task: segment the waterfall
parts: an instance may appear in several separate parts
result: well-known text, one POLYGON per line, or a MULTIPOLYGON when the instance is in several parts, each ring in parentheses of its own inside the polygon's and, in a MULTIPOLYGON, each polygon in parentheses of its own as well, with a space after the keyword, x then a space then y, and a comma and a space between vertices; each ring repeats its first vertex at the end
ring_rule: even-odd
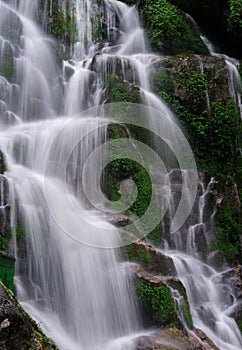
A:
MULTIPOLYGON (((238 304, 237 300, 229 283, 226 278, 226 274, 229 270, 228 268, 218 272, 205 262, 213 259, 208 252, 206 259, 201 250, 209 248, 209 224, 205 219, 205 210, 207 198, 214 180, 213 177, 206 187, 201 181, 201 193, 197 205, 197 210, 198 222, 192 224, 186 229, 187 233, 183 231, 175 234, 180 238, 174 237, 175 246, 178 250, 170 250, 166 245, 166 254, 173 259, 179 278, 183 283, 187 292, 194 324, 195 327, 203 330, 215 343, 221 350, 237 350, 241 349, 242 339, 241 335, 235 320, 229 315, 238 304)), ((211 213, 211 221, 215 213, 211 213)))
MULTIPOLYGON (((39 1, 33 1, 28 4, 24 1, 14 2, 8 4, 0 1, 1 31, 1 56, 10 53, 13 64, 13 73, 11 77, 1 76, 2 96, 0 146, 4 154, 7 167, 6 177, 10 186, 11 224, 14 232, 19 221, 23 220, 26 237, 26 245, 23 250, 14 237, 14 254, 17 258, 15 284, 17 295, 23 306, 43 327, 49 336, 53 338, 60 349, 84 350, 93 349, 133 349, 135 335, 140 329, 139 313, 133 291, 131 274, 121 265, 121 257, 118 250, 97 247, 112 247, 119 238, 117 230, 98 216, 94 211, 87 210, 81 197, 70 190, 67 195, 61 172, 65 156, 70 150, 70 141, 88 134, 88 138, 81 144, 81 156, 84 160, 93 149, 102 142, 105 133, 100 118, 78 118, 69 124, 70 118, 59 116, 65 112, 68 117, 94 104, 92 99, 86 104, 86 94, 89 84, 89 76, 95 74, 88 70, 88 50, 83 48, 83 32, 87 32, 88 48, 91 44, 88 14, 92 11, 91 1, 76 1, 76 15, 85 19, 84 25, 78 29, 78 42, 74 49, 73 60, 74 73, 69 82, 64 86, 59 78, 61 71, 54 62, 52 51, 52 41, 43 34, 32 19, 39 1), (50 208, 53 203, 46 201, 46 196, 54 201, 54 211, 64 225, 75 232, 75 239, 66 234, 60 224, 51 214, 50 208), (9 21, 18 28, 12 40, 6 27, 9 21), (89 246, 84 243, 92 238, 93 246, 89 246), (71 200, 71 209, 67 204, 71 200)), ((70 174, 77 174, 79 164, 70 164, 70 174)), ((1 175, 1 192, 3 179, 1 175)))
POLYGON ((242 83, 238 69, 240 64, 237 60, 224 54, 218 53, 215 48, 209 40, 203 35, 201 35, 201 38, 207 46, 212 56, 220 58, 225 60, 226 65, 228 74, 228 78, 229 92, 232 100, 234 100, 239 109, 240 115, 242 119, 242 112, 241 93, 242 83))
MULTIPOLYGON (((23 306, 40 324, 61 350, 135 350, 135 340, 143 330, 133 288, 132 276, 123 266, 120 252, 116 249, 106 249, 118 245, 120 233, 96 212, 85 205, 79 178, 84 162, 95 148, 101 144, 106 137, 106 123, 103 117, 95 118, 83 112, 76 118, 71 118, 85 109, 105 104, 107 74, 120 73, 123 79, 140 90, 142 103, 161 112, 169 121, 175 121, 175 117, 165 103, 152 92, 149 77, 151 66, 161 58, 148 52, 136 8, 115 0, 104 0, 101 9, 96 0, 59 0, 55 2, 66 16, 68 10, 74 13, 73 20, 77 39, 70 45, 71 59, 62 61, 62 68, 56 64, 53 53, 54 40, 42 32, 36 22, 36 13, 42 3, 52 13, 54 1, 0 1, 0 54, 4 62, 11 62, 12 69, 6 64, 0 71, 0 88, 2 93, 0 99, 0 148, 4 155, 7 167, 4 177, 9 183, 9 204, 11 208, 11 226, 14 234, 19 221, 23 220, 26 242, 24 247, 17 245, 16 234, 13 238, 13 252, 17 259, 15 285, 17 295, 23 306), (93 26, 99 12, 106 31, 106 42, 102 46, 93 36, 93 26), (63 176, 63 170, 68 164, 67 181, 63 176), (131 68, 131 74, 127 74, 127 67, 131 68), (67 154, 72 155, 66 163, 67 154), (83 141, 78 144, 79 137, 83 141)), ((196 250, 195 238, 198 226, 205 230, 203 220, 203 209, 206 192, 204 188, 199 204, 199 223, 186 228, 190 238, 184 243, 180 232, 171 234, 172 239, 164 239, 167 254, 173 258, 179 275, 187 289, 195 326, 200 327, 223 349, 230 350, 239 349, 241 338, 234 320, 227 315, 228 308, 232 307, 237 300, 227 300, 224 295, 233 295, 229 289, 220 292, 221 282, 217 272, 200 260, 196 250), (170 245, 177 250, 170 250, 170 245), (202 276, 203 286, 199 281, 202 276)), ((183 206, 192 201, 190 190, 191 184, 189 171, 182 169, 186 197, 183 206)), ((168 211, 174 216, 173 197, 168 211)), ((90 184, 96 168, 90 170, 90 184)), ((167 137, 174 134, 174 130, 169 130, 167 137)), ((176 171, 171 170, 168 176, 173 176, 176 171)), ((1 193, 3 180, 1 175, 0 184, 1 193)), ((158 130, 162 125, 154 125, 158 130)), ((1 210, 5 203, 1 202, 1 210)))

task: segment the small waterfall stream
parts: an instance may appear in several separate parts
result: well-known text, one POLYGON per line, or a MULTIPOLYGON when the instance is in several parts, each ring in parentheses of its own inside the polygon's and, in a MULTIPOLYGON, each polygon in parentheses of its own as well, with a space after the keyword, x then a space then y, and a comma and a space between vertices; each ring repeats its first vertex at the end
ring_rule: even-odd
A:
MULTIPOLYGON (((179 278, 183 283, 187 291, 189 301, 194 324, 196 328, 202 329, 215 343, 220 350, 238 350, 241 348, 242 338, 235 320, 229 316, 231 311, 237 306, 237 301, 229 284, 228 280, 224 278, 229 270, 217 271, 205 262, 210 260, 209 253, 205 260, 199 245, 199 239, 201 244, 201 237, 203 237, 203 243, 205 250, 209 245, 209 241, 207 241, 208 231, 205 220, 205 215, 206 197, 209 195, 210 187, 215 179, 211 179, 210 183, 205 187, 201 181, 202 192, 198 201, 198 214, 199 222, 189 226, 187 232, 186 238, 183 231, 175 234, 174 240, 175 246, 179 250, 169 250, 168 244, 166 244, 166 254, 172 258, 176 268, 179 278)), ((211 216, 215 215, 212 212, 211 216)))
MULTIPOLYGON (((158 58, 146 50, 143 30, 140 25, 137 9, 115 0, 105 0, 102 9, 106 25, 107 43, 102 47, 93 40, 92 23, 99 9, 95 0, 58 1, 65 15, 68 7, 75 12, 77 39, 71 50, 73 59, 63 61, 63 70, 56 64, 53 55, 54 42, 40 30, 34 19, 41 0, 0 1, 0 57, 10 57, 14 70, 0 77, 1 96, 0 101, 0 148, 4 154, 8 170, 5 174, 10 187, 11 223, 14 231, 18 219, 24 219, 27 242, 24 255, 15 238, 13 247, 17 262, 15 284, 18 297, 26 309, 44 328, 62 350, 135 350, 134 340, 143 329, 132 286, 132 277, 121 264, 121 257, 117 250, 95 248, 99 246, 112 246, 119 239, 116 229, 100 218, 96 212, 87 210, 80 195, 73 192, 67 197, 62 175, 63 160, 69 149, 69 141, 88 133, 88 142, 80 144, 83 160, 105 139, 104 121, 100 118, 77 118, 72 124, 68 124, 72 116, 88 108, 105 103, 105 80, 107 75, 121 69, 123 79, 137 86, 141 92, 142 103, 160 111, 170 120, 174 120, 173 114, 162 100, 152 93, 149 80, 149 68, 158 58), (79 241, 93 240, 93 246, 82 245, 66 235, 50 213, 49 207, 54 207, 55 215, 65 227, 70 227, 79 241), (47 203, 45 190, 55 203, 47 203), (127 67, 131 68, 131 75, 127 76, 127 67), (65 204, 71 200, 72 210, 65 204), (14 30, 8 31, 10 22, 14 30), (50 154, 50 145, 54 146, 50 154), (96 230, 101 233, 97 237, 96 230), (64 128, 64 133, 58 133, 64 128)), ((200 261, 195 248, 194 237, 198 227, 203 226, 204 188, 199 205, 200 215, 199 223, 190 227, 186 253, 178 252, 183 245, 178 233, 174 239, 177 251, 165 250, 173 259, 180 277, 187 289, 195 325, 203 330, 223 350, 239 350, 242 340, 234 320, 227 315, 228 308, 232 307, 236 301, 227 299, 227 294, 232 295, 228 287, 220 281, 219 274, 213 269, 200 261)), ((74 163, 70 172, 76 174, 80 171, 81 164, 74 163)), ((185 173, 184 177, 189 192, 189 180, 185 173)), ((50 0, 50 13, 53 7, 50 0)))

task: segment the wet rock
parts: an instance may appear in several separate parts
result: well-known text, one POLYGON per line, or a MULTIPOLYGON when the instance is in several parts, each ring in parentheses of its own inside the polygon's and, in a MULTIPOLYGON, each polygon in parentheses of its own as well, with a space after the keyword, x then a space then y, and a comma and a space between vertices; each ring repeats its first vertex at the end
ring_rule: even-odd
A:
POLYGON ((157 349, 166 350, 219 350, 210 339, 206 337, 206 336, 201 330, 196 330, 197 334, 190 333, 185 335, 182 331, 175 328, 166 328, 153 333, 152 335, 140 337, 137 341, 137 346, 136 350, 153 350, 157 349))
POLYGON ((136 276, 137 278, 135 283, 137 298, 139 302, 143 320, 146 327, 159 326, 166 327, 172 324, 179 328, 183 328, 180 318, 177 312, 176 313, 176 308, 171 291, 166 282, 162 280, 159 276, 155 276, 151 274, 144 270, 142 266, 138 264, 131 264, 130 262, 129 267, 136 276))
POLYGON ((108 221, 108 222, 116 226, 117 227, 123 227, 130 223, 130 220, 128 216, 127 215, 119 214, 110 214, 106 217, 108 221))
MULTIPOLYGON (((187 77, 185 72, 195 73, 199 73, 203 72, 207 78, 207 92, 210 101, 215 101, 227 104, 231 98, 229 91, 228 80, 228 73, 225 60, 217 57, 209 56, 201 56, 189 54, 182 54, 172 57, 166 57, 163 64, 161 59, 161 64, 173 82, 173 91, 172 95, 180 101, 191 104, 189 93, 185 83, 190 76, 187 77), (167 60, 169 61, 169 65, 166 64, 167 60), (184 75, 180 75, 182 71, 184 75), (201 71, 201 66, 203 67, 201 71)), ((207 103, 208 102, 204 98, 203 106, 200 106, 202 112, 207 103)), ((153 71, 157 71, 156 67, 153 71)), ((156 86, 154 86, 155 90, 156 86)))
POLYGON ((176 276, 177 274, 173 261, 170 257, 165 255, 160 251, 154 249, 153 247, 142 240, 133 241, 131 245, 126 247, 126 250, 129 260, 133 262, 137 262, 141 264, 148 272, 152 273, 156 273, 160 275, 166 276, 171 275, 176 276))
POLYGON ((0 282, 0 348, 3 350, 15 349, 22 350, 28 350, 32 349, 39 350, 45 349, 46 350, 57 350, 57 348, 52 341, 45 336, 42 331, 38 326, 22 308, 12 294, 6 289, 4 285, 0 282))
POLYGON ((202 346, 204 347, 198 347, 197 349, 215 350, 219 350, 218 348, 213 342, 202 330, 198 329, 197 328, 194 332, 194 333, 199 339, 199 341, 201 341, 203 345, 202 346))

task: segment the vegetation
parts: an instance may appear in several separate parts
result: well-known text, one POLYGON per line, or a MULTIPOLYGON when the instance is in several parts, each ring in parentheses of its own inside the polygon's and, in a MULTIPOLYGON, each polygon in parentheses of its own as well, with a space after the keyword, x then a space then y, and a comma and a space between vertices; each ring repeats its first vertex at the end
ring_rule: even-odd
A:
MULTIPOLYGON (((122 180, 132 178, 136 184, 138 191, 137 197, 134 202, 128 210, 127 214, 134 214, 138 216, 138 217, 142 217, 146 211, 149 205, 151 199, 152 189, 150 178, 146 170, 138 163, 126 158, 120 158, 108 164, 106 171, 107 183, 106 191, 108 196, 111 201, 115 201, 119 200, 121 196, 119 190, 119 185, 122 180)), ((158 244, 160 243, 160 231, 158 225, 148 236, 152 241, 153 243, 158 244)), ((156 221, 157 213, 152 213, 154 217, 150 217, 151 222, 156 221)), ((150 224, 147 222, 148 228, 150 224)))
POLYGON ((65 43, 69 45, 75 41, 76 31, 74 17, 74 13, 68 10, 65 14, 62 9, 61 9, 56 6, 55 8, 54 6, 51 16, 49 16, 49 21, 48 28, 50 33, 56 38, 60 40, 65 40, 65 43))
POLYGON ((209 54, 207 48, 202 41, 195 29, 189 26, 189 25, 183 17, 179 9, 166 0, 141 0, 139 5, 144 23, 147 27, 149 41, 153 49, 160 51, 165 54, 177 54, 182 52, 186 52, 204 54, 209 54))
POLYGON ((173 321, 174 317, 174 311, 175 307, 174 302, 168 287, 164 286, 162 283, 156 284, 151 282, 144 279, 140 279, 137 283, 137 294, 140 301, 144 303, 150 309, 151 313, 153 319, 156 323, 161 324, 173 321))
MULTIPOLYGON (((215 241, 211 248, 213 250, 218 250, 222 251, 228 262, 233 264, 239 261, 240 257, 239 248, 239 237, 241 230, 241 225, 239 209, 233 210, 233 199, 229 194, 232 184, 236 181, 238 185, 238 189, 240 200, 242 199, 241 183, 242 173, 242 159, 239 151, 240 141, 239 136, 241 132, 241 122, 236 104, 226 93, 225 91, 219 90, 221 83, 223 88, 227 78, 225 75, 225 81, 221 78, 211 78, 211 72, 207 69, 201 71, 198 64, 194 59, 189 62, 189 56, 184 56, 183 62, 187 63, 179 66, 173 65, 172 59, 164 60, 160 68, 153 75, 152 79, 154 89, 171 107, 180 120, 186 132, 196 158, 198 169, 214 176, 219 180, 220 186, 217 190, 221 195, 223 199, 222 205, 219 206, 215 219, 215 225, 214 229, 215 237, 215 241)), ((221 260, 221 256, 218 254, 217 258, 221 260)), ((215 67, 218 63, 214 61, 215 67)))
POLYGON ((228 30, 232 32, 241 31, 242 27, 242 15, 241 11, 242 7, 242 0, 228 0, 229 4, 229 10, 230 10, 228 18, 228 30))
MULTIPOLYGON (((240 246, 239 235, 241 234, 242 228, 241 223, 239 219, 238 214, 234 214, 232 210, 232 206, 231 202, 226 195, 221 205, 215 218, 215 234, 216 240, 211 248, 218 249, 222 251, 229 262, 233 264, 233 263, 238 262, 240 253, 240 246)), ((229 186, 228 185, 224 187, 225 194, 229 191, 229 186)))
MULTIPOLYGON (((176 114, 187 132, 187 136, 194 152, 199 170, 208 172, 215 175, 219 178, 225 178, 232 175, 241 169, 241 165, 238 150, 238 140, 240 131, 238 125, 239 117, 237 108, 234 101, 212 101, 208 106, 207 97, 208 74, 197 70, 188 65, 177 69, 174 76, 171 76, 170 70, 162 66, 153 76, 153 85, 156 92, 169 104, 176 114), (178 88, 180 92, 177 93, 178 88), (209 143, 209 150, 207 146, 209 143)), ((166 61, 163 65, 167 65, 166 61)))
POLYGON ((2 316, 2 322, 6 317, 9 323, 8 327, 1 329, 1 345, 5 348, 18 348, 31 350, 38 349, 53 350, 57 350, 57 348, 51 339, 47 338, 39 326, 23 309, 11 291, 6 288, 0 280, 0 287, 6 296, 4 296, 10 307, 5 309, 1 316, 2 316))
MULTIPOLYGON (((124 102, 139 103, 140 101, 140 92, 139 88, 124 81, 116 75, 114 74, 109 74, 107 77, 107 102, 124 102)), ((117 60, 117 64, 119 63, 117 60)))
POLYGON ((12 78, 14 73, 14 62, 13 53, 10 47, 9 48, 5 48, 5 49, 0 60, 0 75, 4 76, 8 81, 11 81, 12 78))
POLYGON ((137 248, 134 244, 130 244, 126 246, 125 247, 125 251, 127 255, 129 261, 134 262, 138 262, 146 268, 149 269, 149 265, 151 262, 152 257, 151 256, 150 252, 149 252, 142 247, 137 248))

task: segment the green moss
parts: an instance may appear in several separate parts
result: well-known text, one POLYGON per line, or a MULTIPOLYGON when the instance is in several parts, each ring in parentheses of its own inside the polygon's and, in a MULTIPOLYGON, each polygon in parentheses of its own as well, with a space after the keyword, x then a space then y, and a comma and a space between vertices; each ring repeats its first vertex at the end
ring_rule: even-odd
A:
POLYGON ((24 348, 32 349, 36 349, 36 341, 41 349, 50 350, 57 350, 57 348, 53 342, 53 341, 46 337, 42 330, 36 322, 24 311, 22 307, 17 300, 12 292, 4 286, 4 285, 0 280, 0 286, 5 290, 14 306, 16 307, 16 315, 22 320, 22 324, 21 326, 25 327, 26 330, 25 335, 25 339, 20 339, 18 340, 22 341, 25 346, 24 348))
POLYGON ((125 246, 125 251, 129 260, 129 261, 141 263, 144 267, 148 268, 148 267, 151 262, 151 258, 152 260, 151 254, 142 247, 138 248, 136 247, 132 244, 125 246))
POLYGON ((209 110, 207 104, 206 87, 208 83, 207 75, 202 72, 197 71, 196 67, 192 67, 192 62, 173 72, 174 76, 169 75, 163 66, 157 73, 153 73, 152 79, 155 92, 169 104, 177 116, 187 132, 187 137, 191 145, 194 152, 199 170, 208 172, 215 175, 219 178, 226 177, 241 172, 242 167, 239 152, 237 152, 241 125, 238 111, 234 101, 224 101, 222 102, 212 101, 209 110), (179 89, 180 99, 178 99, 170 80, 175 79, 176 89, 179 89))
POLYGON ((56 38, 59 40, 64 40, 66 44, 70 45, 70 44, 75 42, 77 39, 77 33, 75 21, 74 12, 73 10, 67 10, 64 14, 63 10, 59 8, 58 4, 54 4, 52 9, 52 13, 49 17, 48 29, 51 34, 56 38))
POLYGON ((183 18, 179 9, 166 0, 140 0, 139 7, 144 21, 147 27, 149 40, 153 48, 166 54, 175 54, 183 52, 186 52, 202 54, 209 54, 208 50, 195 30, 191 27, 188 24, 183 18))
POLYGON ((16 237, 20 239, 24 238, 25 236, 25 227, 23 219, 22 221, 21 219, 16 228, 16 237))
POLYGON ((128 83, 123 81, 117 76, 113 74, 109 74, 107 78, 107 95, 108 99, 107 102, 124 102, 139 103, 140 101, 140 92, 138 88, 128 83))
POLYGON ((4 76, 7 80, 11 81, 12 78, 14 73, 14 60, 13 53, 10 47, 8 48, 6 48, 3 52, 0 61, 0 75, 4 76))
POLYGON ((193 324, 192 316, 191 315, 189 303, 187 297, 186 293, 183 297, 184 298, 181 304, 181 310, 183 314, 184 319, 189 328, 192 328, 193 324))
POLYGON ((173 94, 174 92, 174 84, 173 80, 167 70, 162 67, 159 70, 151 75, 151 80, 154 88, 157 93, 164 92, 165 92, 168 94, 173 94))
POLYGON ((223 202, 222 207, 220 207, 218 212, 215 218, 215 234, 216 240, 212 248, 221 250, 224 254, 227 259, 230 263, 235 263, 239 257, 240 241, 239 236, 242 229, 240 221, 238 216, 234 215, 232 212, 230 200, 228 198, 224 198, 223 202))
POLYGON ((151 310, 153 319, 158 322, 163 321, 161 320, 168 317, 173 320, 173 314, 175 307, 173 299, 170 292, 168 288, 162 284, 155 284, 143 279, 137 281, 137 295, 139 300, 149 306, 151 310))
POLYGON ((4 237, 1 235, 0 236, 0 251, 8 252, 8 240, 4 237))
POLYGON ((241 332, 242 332, 242 320, 237 320, 237 324, 241 332))
MULTIPOLYGON (((145 213, 150 204, 152 193, 152 186, 149 174, 141 164, 130 159, 122 157, 126 150, 115 147, 109 146, 108 155, 109 159, 118 158, 115 160, 110 162, 105 169, 105 179, 106 185, 104 185, 104 190, 111 201, 116 205, 116 202, 122 197, 119 191, 120 183, 126 179, 131 179, 135 182, 138 192, 135 200, 126 212, 127 215, 134 214, 139 217, 142 217, 145 213)), ((115 139, 128 137, 128 135, 126 127, 116 124, 112 124, 108 126, 108 135, 109 139, 115 139)), ((157 222, 158 213, 154 211, 146 222, 143 222, 142 227, 145 232, 149 231, 149 228, 152 222, 157 222)), ((149 233, 148 238, 152 240, 153 243, 158 244, 160 243, 160 231, 158 225, 153 231, 149 233)), ((134 193, 129 192, 130 198, 125 199, 130 199, 134 193)), ((137 135, 132 134, 135 139, 137 135)))
POLYGON ((66 31, 66 27, 67 27, 63 11, 59 10, 57 11, 55 11, 49 19, 49 30, 51 34, 58 38, 61 38, 65 36, 66 31))
POLYGON ((242 4, 242 0, 228 0, 229 6, 229 10, 230 10, 228 18, 228 31, 229 31, 235 34, 240 31, 241 31, 242 27, 242 18, 241 14, 242 4))

